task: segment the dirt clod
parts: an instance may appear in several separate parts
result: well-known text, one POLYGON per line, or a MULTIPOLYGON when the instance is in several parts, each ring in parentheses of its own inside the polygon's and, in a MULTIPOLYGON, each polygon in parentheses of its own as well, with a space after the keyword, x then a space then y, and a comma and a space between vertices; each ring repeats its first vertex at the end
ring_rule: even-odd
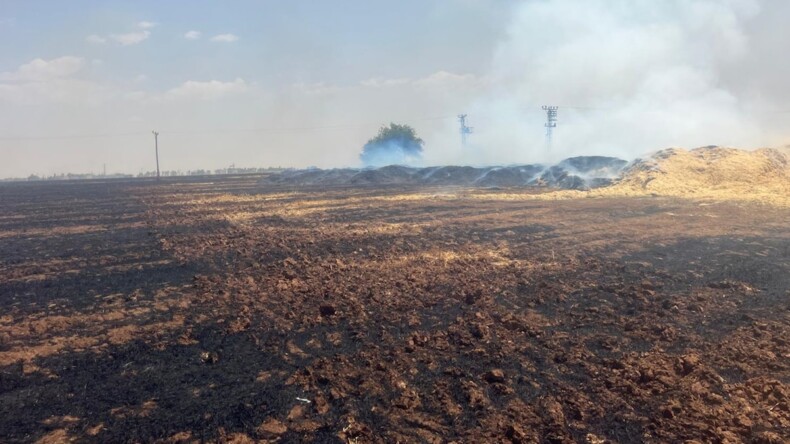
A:
POLYGON ((506 381, 504 372, 500 369, 492 369, 484 374, 484 378, 487 382, 492 383, 502 383, 506 381))
POLYGON ((201 352, 200 357, 201 361, 207 364, 213 364, 218 362, 219 360, 219 355, 215 352, 214 352, 205 351, 201 352))
POLYGON ((326 317, 333 316, 336 312, 337 311, 334 305, 324 304, 319 307, 319 311, 321 315, 326 317))
POLYGON ((287 432, 288 428, 285 424, 278 420, 273 418, 269 418, 262 423, 258 428, 258 432, 265 437, 279 436, 287 432))

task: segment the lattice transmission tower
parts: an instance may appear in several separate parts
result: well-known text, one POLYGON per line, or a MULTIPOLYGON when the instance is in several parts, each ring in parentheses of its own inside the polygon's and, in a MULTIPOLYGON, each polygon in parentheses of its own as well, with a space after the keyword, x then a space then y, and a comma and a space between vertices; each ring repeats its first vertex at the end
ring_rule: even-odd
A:
POLYGON ((546 144, 547 148, 550 148, 552 143, 553 129, 557 127, 558 106, 551 106, 545 105, 541 107, 547 114, 547 121, 545 125, 546 131, 546 144))
POLYGON ((466 121, 467 115, 465 114, 458 115, 458 120, 460 124, 460 128, 459 131, 461 135, 461 143, 464 149, 467 145, 467 138, 469 134, 473 133, 473 128, 466 125, 466 121))

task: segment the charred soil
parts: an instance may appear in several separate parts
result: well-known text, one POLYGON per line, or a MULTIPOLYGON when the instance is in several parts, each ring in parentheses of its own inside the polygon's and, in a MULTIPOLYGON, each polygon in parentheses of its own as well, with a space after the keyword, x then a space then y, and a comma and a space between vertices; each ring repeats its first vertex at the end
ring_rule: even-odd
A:
POLYGON ((501 200, 484 190, 377 186, 290 190, 257 186, 258 176, 187 181, 30 184, 0 186, 0 442, 195 442, 528 442, 784 442, 790 432, 790 209, 775 206, 656 197, 552 200, 501 200))

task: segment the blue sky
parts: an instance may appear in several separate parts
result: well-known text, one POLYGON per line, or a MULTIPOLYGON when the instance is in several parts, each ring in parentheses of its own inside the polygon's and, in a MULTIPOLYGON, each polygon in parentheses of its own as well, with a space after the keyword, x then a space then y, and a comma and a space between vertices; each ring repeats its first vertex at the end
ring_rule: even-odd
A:
POLYGON ((411 1, 396 2, 345 1, 340 3, 308 1, 283 2, 279 1, 168 1, 105 2, 87 1, 4 1, 0 11, 7 22, 0 30, 3 69, 10 70, 34 56, 49 59, 76 52, 108 62, 105 75, 123 76, 136 69, 150 72, 155 83, 176 82, 184 78, 206 78, 241 77, 288 84, 296 78, 308 82, 351 82, 366 78, 391 75, 416 76, 441 70, 466 71, 481 67, 480 58, 488 55, 496 34, 496 19, 506 12, 503 1, 496 9, 489 8, 494 2, 411 1), (85 41, 87 35, 103 36, 139 32, 136 24, 145 21, 154 23, 148 39, 121 52, 111 45, 92 45, 85 41), (232 45, 206 44, 210 37, 221 34, 234 34, 240 39, 232 45), (202 41, 188 41, 182 36, 193 29, 201 33, 202 41))
POLYGON ((151 169, 152 128, 160 131, 163 168, 181 170, 229 166, 345 166, 358 164, 359 149, 380 125, 392 121, 411 124, 426 141, 425 163, 510 163, 544 161, 577 154, 606 154, 630 157, 668 145, 725 144, 749 147, 787 142, 785 118, 771 111, 786 108, 788 63, 776 55, 785 51, 787 36, 783 23, 790 19, 790 6, 779 0, 670 0, 658 3, 647 0, 410 0, 394 2, 364 1, 27 1, 5 0, 0 4, 0 155, 0 177, 97 171, 106 163, 109 171, 133 173, 151 169), (543 144, 541 104, 561 105, 556 147, 548 153, 543 144), (455 114, 466 112, 476 130, 466 151, 459 146, 455 114))
MULTIPOLYGON (((67 171, 95 170, 100 160, 128 173, 149 167, 143 134, 149 127, 161 130, 169 169, 220 168, 234 162, 239 165, 289 165, 355 163, 359 145, 378 124, 404 117, 403 106, 391 113, 374 102, 362 105, 359 91, 349 91, 347 105, 338 103, 337 92, 345 88, 353 89, 365 82, 410 81, 445 73, 450 80, 472 78, 484 71, 510 7, 504 1, 409 1, 397 2, 159 1, 4 1, 0 7, 0 74, 10 92, 0 98, 0 111, 9 117, 0 125, 1 135, 15 140, 0 140, 0 146, 12 161, 7 162, 0 175, 50 174, 67 171), (332 143, 347 147, 341 156, 328 153, 328 147, 308 148, 328 143, 324 134, 308 137, 253 137, 249 134, 189 137, 189 131, 338 126, 366 125, 332 134, 332 143), (140 133, 139 137, 128 136, 95 140, 27 140, 31 137, 140 133), (35 60, 49 74, 23 78, 35 60), (297 144, 305 155, 282 155, 297 144), (260 145, 278 145, 264 157, 260 145), (168 132, 181 132, 179 140, 167 140, 168 132)), ((423 112, 452 114, 456 107, 439 100, 423 112)), ((392 93, 375 94, 384 104, 394 99, 392 93)))

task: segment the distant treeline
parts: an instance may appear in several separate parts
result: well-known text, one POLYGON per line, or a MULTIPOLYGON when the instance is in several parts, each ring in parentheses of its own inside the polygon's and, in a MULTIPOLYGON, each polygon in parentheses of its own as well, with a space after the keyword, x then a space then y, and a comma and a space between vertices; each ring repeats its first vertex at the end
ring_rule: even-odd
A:
MULTIPOLYGON (((108 174, 84 173, 80 174, 76 173, 67 173, 55 174, 48 176, 41 176, 32 174, 26 178, 5 178, 0 180, 5 182, 12 181, 39 181, 62 180, 77 180, 100 179, 127 178, 145 178, 156 177, 156 171, 151 171, 141 172, 137 174, 108 174)), ((160 176, 165 177, 193 176, 212 175, 237 174, 273 173, 285 171, 289 169, 279 167, 257 168, 246 168, 230 167, 211 170, 207 169, 189 170, 185 171, 179 170, 173 170, 161 171, 160 176)))

